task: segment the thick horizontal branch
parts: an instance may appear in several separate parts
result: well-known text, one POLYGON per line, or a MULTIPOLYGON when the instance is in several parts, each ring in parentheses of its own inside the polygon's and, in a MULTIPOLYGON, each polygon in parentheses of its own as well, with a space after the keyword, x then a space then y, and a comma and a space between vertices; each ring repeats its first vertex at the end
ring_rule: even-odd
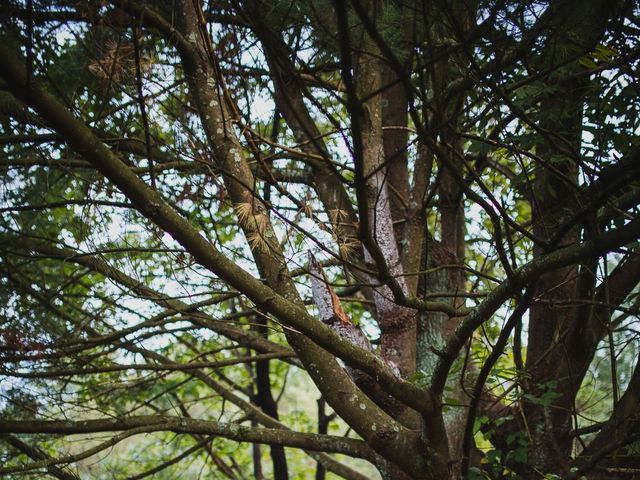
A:
POLYGON ((250 356, 233 358, 225 360, 210 362, 177 363, 165 364, 121 364, 109 365, 101 367, 93 367, 73 368, 43 371, 19 372, 12 372, 1 368, 0 371, 3 375, 22 378, 61 378, 80 375, 89 375, 93 374, 125 371, 129 370, 140 371, 187 371, 208 368, 208 369, 225 367, 242 363, 247 363, 270 359, 279 359, 295 357, 293 352, 287 353, 279 353, 261 354, 250 356))
POLYGON ((242 442, 270 444, 331 453, 339 453, 354 457, 370 459, 370 448, 361 440, 328 435, 297 432, 280 429, 249 427, 231 423, 224 423, 180 417, 162 416, 137 416, 114 419, 97 419, 78 421, 18 421, 0 420, 0 432, 15 434, 59 434, 68 435, 126 431, 141 428, 146 432, 168 431, 177 433, 211 435, 242 442))

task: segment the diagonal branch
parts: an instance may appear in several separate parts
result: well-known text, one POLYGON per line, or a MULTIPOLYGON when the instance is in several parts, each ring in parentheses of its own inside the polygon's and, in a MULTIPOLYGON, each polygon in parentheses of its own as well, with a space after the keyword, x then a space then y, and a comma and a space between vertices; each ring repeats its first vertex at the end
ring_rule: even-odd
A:
MULTIPOLYGON (((51 457, 40 449, 24 442, 15 436, 8 434, 1 434, 0 438, 16 449, 20 451, 36 461, 48 461, 53 460, 51 457)), ((51 475, 61 480, 77 480, 80 478, 77 475, 69 471, 51 464, 47 469, 47 472, 51 475)))
MULTIPOLYGON (((237 265, 203 237, 188 221, 176 213, 158 193, 149 188, 79 120, 34 81, 27 83, 24 66, 4 43, 0 45, 0 74, 15 95, 35 110, 62 135, 67 139, 68 144, 108 178, 126 195, 138 211, 169 234, 188 251, 198 262, 235 288, 243 292, 262 310, 273 315, 286 325, 303 334, 331 353, 378 378, 382 387, 408 405, 429 415, 435 410, 429 393, 408 382, 399 381, 391 369, 387 367, 382 359, 343 340, 329 328, 314 318, 302 307, 287 300, 237 265)), ((383 426, 387 421, 382 417, 378 420, 383 426)))

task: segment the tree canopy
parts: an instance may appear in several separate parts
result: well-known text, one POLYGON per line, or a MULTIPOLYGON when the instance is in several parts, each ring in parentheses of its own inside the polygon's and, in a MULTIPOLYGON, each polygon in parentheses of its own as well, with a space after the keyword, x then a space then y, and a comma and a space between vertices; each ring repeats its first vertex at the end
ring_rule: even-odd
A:
POLYGON ((505 1, 501 0, 272 0, 126 0, 7 0, 0 4, 0 362, 0 475, 4 478, 309 478, 382 479, 509 478, 639 478, 640 456, 639 284, 640 280, 640 9, 634 0, 505 1))

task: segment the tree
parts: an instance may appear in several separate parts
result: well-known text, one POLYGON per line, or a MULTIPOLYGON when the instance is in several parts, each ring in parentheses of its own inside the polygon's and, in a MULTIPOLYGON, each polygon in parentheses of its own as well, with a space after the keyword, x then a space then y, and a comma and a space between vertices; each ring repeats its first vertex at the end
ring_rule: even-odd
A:
POLYGON ((640 459, 638 324, 640 163, 638 79, 640 12, 634 1, 505 2, 496 0, 299 2, 275 1, 56 1, 3 2, 0 53, 3 188, 0 239, 2 318, 0 322, 2 475, 119 478, 195 476, 204 469, 215 478, 326 478, 369 479, 363 458, 386 479, 497 478, 636 478, 640 459), (103 467, 90 470, 85 459, 103 458, 118 445, 103 467))

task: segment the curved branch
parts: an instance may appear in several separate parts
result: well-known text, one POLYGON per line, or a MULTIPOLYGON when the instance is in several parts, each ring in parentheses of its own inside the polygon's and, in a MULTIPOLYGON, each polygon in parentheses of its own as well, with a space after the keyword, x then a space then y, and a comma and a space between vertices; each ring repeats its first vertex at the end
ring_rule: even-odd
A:
POLYGON ((203 313, 194 305, 190 305, 178 299, 160 293, 115 268, 96 256, 83 254, 70 249, 54 247, 46 241, 21 237, 20 241, 14 241, 10 238, 0 238, 0 243, 8 243, 14 248, 19 246, 49 257, 78 264, 103 275, 122 287, 129 289, 141 297, 148 299, 163 307, 182 314, 193 314, 192 321, 197 325, 209 328, 240 344, 254 349, 261 352, 282 354, 286 357, 290 356, 292 350, 269 341, 252 332, 237 327, 224 322, 218 322, 203 313))
POLYGON ((435 369, 432 384, 433 392, 442 392, 445 384, 448 373, 458 353, 465 343, 479 326, 491 317, 502 304, 513 295, 543 274, 568 265, 574 264, 589 258, 597 257, 611 250, 635 241, 640 237, 640 219, 637 219, 620 228, 614 229, 591 240, 578 244, 556 250, 535 259, 514 271, 511 277, 507 279, 494 289, 487 297, 471 314, 467 316, 456 330, 448 342, 435 369))

